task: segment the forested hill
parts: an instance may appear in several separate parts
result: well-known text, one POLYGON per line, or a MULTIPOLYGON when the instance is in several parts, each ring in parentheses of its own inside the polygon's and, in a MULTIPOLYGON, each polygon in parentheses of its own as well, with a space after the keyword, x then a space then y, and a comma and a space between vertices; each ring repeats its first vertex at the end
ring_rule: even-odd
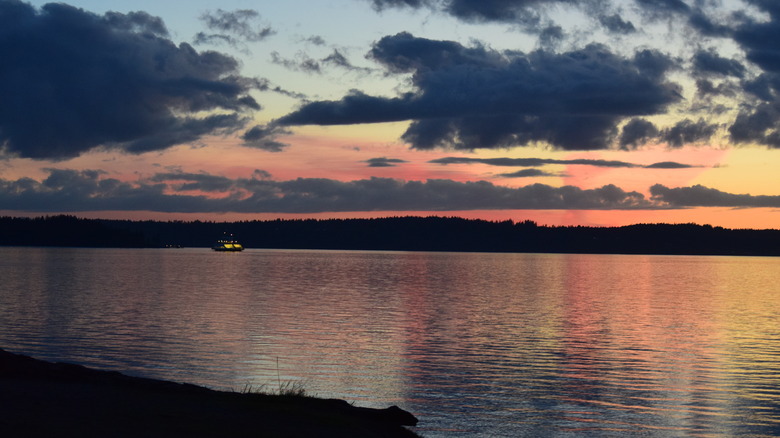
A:
POLYGON ((0 217, 0 245, 13 246, 134 247, 209 247, 225 233, 234 234, 246 248, 334 249, 436 251, 652 254, 773 255, 780 255, 780 230, 735 230, 691 224, 676 225, 660 224, 646 224, 618 227, 558 227, 540 226, 530 221, 518 222, 506 221, 500 222, 434 217, 397 217, 377 219, 287 220, 227 222, 137 221, 82 219, 71 216, 52 216, 36 218, 0 217))

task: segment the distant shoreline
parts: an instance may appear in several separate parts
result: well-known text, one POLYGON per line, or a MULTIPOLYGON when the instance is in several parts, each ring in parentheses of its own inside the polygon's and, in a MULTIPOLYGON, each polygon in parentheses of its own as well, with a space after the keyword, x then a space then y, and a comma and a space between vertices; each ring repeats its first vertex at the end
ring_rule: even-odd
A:
POLYGON ((281 220, 226 222, 142 221, 86 219, 63 215, 32 218, 0 217, 0 246, 103 247, 129 248, 209 247, 224 233, 232 234, 247 248, 421 251, 540 253, 695 255, 780 256, 780 230, 729 229, 698 224, 641 224, 617 227, 542 226, 530 221, 490 221, 452 217, 392 217, 375 219, 281 220))
POLYGON ((102 371, 71 364, 46 362, 0 349, 0 430, 5 436, 50 437, 54 436, 113 437, 163 436, 168 437, 247 437, 251 436, 322 437, 360 436, 365 437, 413 438, 419 436, 403 426, 415 426, 418 420, 409 413, 396 407, 381 409, 355 407, 342 400, 329 400, 297 395, 277 395, 223 392, 192 385, 129 376, 116 372, 102 371))

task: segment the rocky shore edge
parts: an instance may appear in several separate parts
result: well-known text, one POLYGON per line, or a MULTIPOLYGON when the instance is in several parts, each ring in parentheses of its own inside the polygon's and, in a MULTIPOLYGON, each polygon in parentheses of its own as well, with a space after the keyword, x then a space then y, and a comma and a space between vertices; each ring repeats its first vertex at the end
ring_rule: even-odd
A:
POLYGON ((128 376, 118 372, 97 370, 74 364, 47 362, 0 349, 0 436, 11 437, 310 437, 420 437, 404 426, 415 426, 418 421, 412 414, 395 406, 384 409, 356 407, 343 400, 327 399, 296 395, 276 395, 217 391, 195 385, 128 376))

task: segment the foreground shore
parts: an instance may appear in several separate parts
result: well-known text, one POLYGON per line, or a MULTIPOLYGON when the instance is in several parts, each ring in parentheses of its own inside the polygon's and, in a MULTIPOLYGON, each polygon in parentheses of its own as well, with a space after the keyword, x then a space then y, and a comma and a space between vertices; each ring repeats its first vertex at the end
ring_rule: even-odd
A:
POLYGON ((15 437, 295 437, 412 437, 419 436, 403 426, 416 426, 417 420, 413 415, 394 406, 386 409, 356 408, 345 401, 289 395, 247 394, 216 391, 193 385, 127 376, 117 372, 102 371, 71 364, 51 363, 0 350, 0 436, 15 437))

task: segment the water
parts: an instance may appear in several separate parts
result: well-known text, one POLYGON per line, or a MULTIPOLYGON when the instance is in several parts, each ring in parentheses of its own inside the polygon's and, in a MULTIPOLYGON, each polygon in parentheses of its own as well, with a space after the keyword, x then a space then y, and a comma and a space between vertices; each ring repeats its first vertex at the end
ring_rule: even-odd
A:
POLYGON ((780 258, 593 255, 495 254, 250 250, 239 254, 215 253, 205 249, 90 249, 0 248, 0 348, 48 359, 233 390, 260 389, 273 391, 290 381, 304 386, 308 393, 345 399, 362 406, 383 407, 395 404, 416 414, 422 422, 416 430, 425 437, 564 437, 597 436, 688 437, 779 436, 780 427, 780 258))

